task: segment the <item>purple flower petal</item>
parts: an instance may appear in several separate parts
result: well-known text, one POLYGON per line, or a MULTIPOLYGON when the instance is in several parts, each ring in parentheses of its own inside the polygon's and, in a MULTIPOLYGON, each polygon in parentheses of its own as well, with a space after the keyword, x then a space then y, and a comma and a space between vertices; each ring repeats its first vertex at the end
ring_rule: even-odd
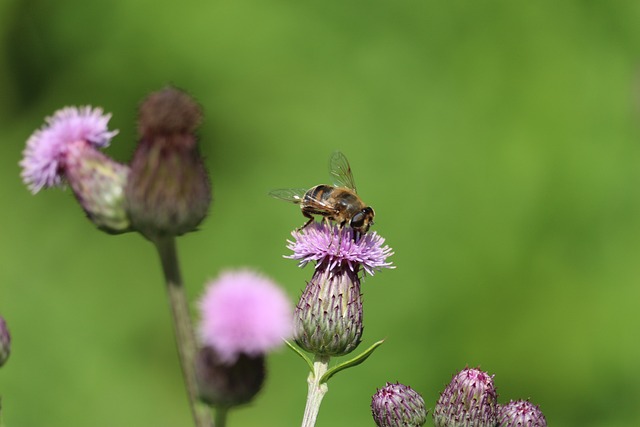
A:
POLYGON ((43 188, 61 185, 64 177, 64 158, 68 144, 82 140, 87 141, 96 148, 107 147, 111 138, 116 135, 119 131, 108 131, 107 124, 112 115, 103 113, 102 108, 80 107, 66 107, 55 112, 53 116, 45 118, 46 124, 31 135, 27 142, 20 165, 23 169, 21 175, 25 183, 34 194, 43 188))
POLYGON ((203 345, 213 347, 221 358, 231 363, 235 361, 240 353, 254 356, 262 354, 281 345, 284 339, 289 338, 292 332, 292 315, 291 304, 287 296, 281 288, 269 279, 249 270, 237 270, 224 272, 219 278, 208 284, 204 294, 199 303, 201 314, 201 323, 199 329, 199 335, 203 345))
POLYGON ((300 268, 313 261, 317 263, 327 263, 329 270, 344 265, 353 272, 360 264, 366 273, 370 275, 385 268, 396 268, 386 259, 393 254, 392 250, 388 245, 384 245, 385 239, 381 237, 375 232, 369 232, 360 237, 356 243, 354 239, 353 230, 347 227, 341 229, 335 225, 329 225, 322 223, 313 223, 301 230, 292 232, 293 241, 288 241, 288 249, 292 250, 294 254, 284 257, 286 258, 298 260, 300 268))

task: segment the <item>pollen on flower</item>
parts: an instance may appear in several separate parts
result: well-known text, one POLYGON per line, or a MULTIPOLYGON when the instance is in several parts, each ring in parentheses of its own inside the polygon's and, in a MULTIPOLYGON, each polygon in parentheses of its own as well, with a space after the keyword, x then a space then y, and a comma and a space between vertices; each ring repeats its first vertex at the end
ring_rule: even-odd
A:
POLYGON ((27 142, 20 165, 22 168, 21 177, 32 193, 36 193, 43 188, 61 185, 64 180, 64 160, 69 144, 79 141, 85 141, 97 148, 106 147, 118 131, 109 131, 107 125, 111 115, 103 113, 102 109, 85 106, 80 108, 74 107, 66 107, 57 111, 53 115, 45 119, 46 124, 31 135, 27 142))
POLYGON ((348 227, 340 228, 336 225, 331 225, 323 223, 313 223, 303 229, 292 232, 293 240, 289 240, 287 247, 294 253, 284 258, 299 260, 299 266, 303 267, 314 260, 318 265, 325 262, 329 269, 345 265, 352 271, 356 270, 358 265, 361 265, 365 272, 370 275, 385 268, 396 268, 386 259, 393 254, 392 250, 388 245, 384 245, 385 240, 375 232, 368 232, 355 241, 353 230, 348 227))
POLYGON ((203 345, 213 347, 221 359, 233 364, 240 354, 255 356, 261 355, 281 345, 283 341, 292 335, 292 313, 290 301, 283 290, 271 280, 250 270, 226 271, 217 279, 209 283, 199 303, 201 314, 201 321, 198 332, 203 345))

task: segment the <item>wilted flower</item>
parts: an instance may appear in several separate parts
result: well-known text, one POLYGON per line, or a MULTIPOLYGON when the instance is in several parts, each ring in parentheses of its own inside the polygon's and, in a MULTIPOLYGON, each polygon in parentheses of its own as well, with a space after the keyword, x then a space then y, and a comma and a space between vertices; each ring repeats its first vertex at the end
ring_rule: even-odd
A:
POLYGON ((11 337, 9 331, 7 327, 6 322, 2 316, 0 316, 0 366, 4 365, 9 357, 10 353, 11 341, 11 337))
POLYGON ((140 139, 131 163, 131 172, 126 190, 126 195, 129 213, 133 227, 151 240, 165 236, 177 236, 196 229, 206 215, 211 201, 211 192, 208 176, 198 149, 195 132, 202 119, 202 113, 199 105, 187 94, 174 88, 169 87, 148 96, 140 107, 138 128, 140 133, 140 139))
POLYGON ((466 368, 455 375, 450 383, 441 394, 433 413, 435 427, 495 427, 497 420, 496 416, 497 400, 497 395, 492 376, 478 369, 466 368))
POLYGON ((398 383, 394 384, 388 382, 386 386, 379 390, 373 395, 371 406, 373 418, 378 427, 419 427, 425 424, 427 415, 427 411, 425 407, 425 403, 421 395, 408 386, 398 383))
POLYGON ((301 268, 312 261, 316 263, 313 277, 306 287, 294 312, 294 339, 300 347, 314 354, 324 356, 337 356, 347 354, 354 350, 360 343, 363 330, 363 317, 360 274, 362 270, 371 275, 380 270, 393 267, 387 259, 393 252, 388 246, 383 246, 384 240, 374 232, 366 234, 355 241, 352 228, 341 228, 335 225, 313 223, 308 226, 292 233, 294 240, 289 242, 288 247, 294 253, 286 258, 298 260, 301 268))
POLYGON ((226 271, 216 280, 209 284, 199 304, 202 317, 199 329, 199 336, 203 345, 196 358, 196 376, 201 400, 211 405, 227 407, 249 402, 261 388, 265 376, 264 357, 267 352, 281 345, 291 335, 291 310, 289 300, 284 292, 270 279, 248 270, 226 271))
POLYGON ((110 118, 109 114, 103 115, 101 108, 81 107, 67 107, 56 112, 53 116, 46 119, 47 125, 33 133, 29 139, 21 163, 23 180, 34 194, 43 189, 68 183, 90 220, 101 229, 110 233, 121 233, 129 230, 129 221, 124 204, 124 191, 129 171, 128 167, 116 162, 97 149, 107 146, 117 131, 109 131, 106 126, 110 118))
POLYGON ((515 401, 511 400, 507 405, 498 405, 497 427, 547 427, 546 418, 537 405, 535 405, 528 401, 522 400, 515 401))

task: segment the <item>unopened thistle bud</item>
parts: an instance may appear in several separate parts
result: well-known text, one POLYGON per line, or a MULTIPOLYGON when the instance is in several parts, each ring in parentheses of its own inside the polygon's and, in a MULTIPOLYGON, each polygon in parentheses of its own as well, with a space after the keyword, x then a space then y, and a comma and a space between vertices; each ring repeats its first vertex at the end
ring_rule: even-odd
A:
POLYGON ((131 171, 126 191, 129 213, 133 227, 151 240, 165 236, 177 236, 196 229, 207 214, 211 199, 210 183, 197 144, 195 132, 202 119, 202 113, 198 104, 188 94, 170 87, 149 95, 141 105, 138 124, 140 139, 131 163, 131 171))
POLYGON ((8 359, 10 354, 11 338, 10 334, 5 321, 3 317, 0 315, 0 367, 5 364, 8 359))
POLYGON ((522 400, 512 401, 505 405, 499 405, 497 413, 498 413, 497 420, 498 422, 497 427, 547 427, 547 422, 545 417, 538 406, 533 404, 528 401, 522 400))
POLYGON ((69 184, 82 207, 91 221, 102 230, 111 233, 121 233, 129 230, 129 222, 125 206, 124 191, 128 174, 128 167, 118 163, 103 154, 99 149, 107 146, 117 131, 110 131, 106 128, 111 115, 103 114, 101 109, 87 106, 81 108, 67 107, 55 112, 53 116, 47 118, 45 126, 33 133, 29 139, 21 163, 23 180, 34 194, 45 188, 69 184))
POLYGON ((375 422, 378 427, 421 427, 426 423, 427 411, 422 396, 410 387, 399 383, 393 384, 388 382, 386 386, 379 390, 373 395, 371 404, 372 414, 375 422))
POLYGON ((301 348, 318 356, 338 356, 347 354, 355 349, 360 343, 363 331, 363 316, 360 275, 364 272, 371 275, 384 268, 394 268, 386 259, 393 253, 388 246, 383 246, 384 240, 374 232, 365 234, 355 242, 352 228, 339 228, 334 225, 314 223, 292 233, 294 240, 289 242, 288 248, 292 250, 294 254, 286 257, 299 261, 300 267, 312 262, 316 263, 313 277, 306 287, 294 311, 294 339, 301 348))
POLYGON ((497 395, 492 376, 478 369, 466 368, 455 375, 450 383, 441 394, 433 413, 435 427, 495 427, 497 420, 496 410, 497 406, 497 395))

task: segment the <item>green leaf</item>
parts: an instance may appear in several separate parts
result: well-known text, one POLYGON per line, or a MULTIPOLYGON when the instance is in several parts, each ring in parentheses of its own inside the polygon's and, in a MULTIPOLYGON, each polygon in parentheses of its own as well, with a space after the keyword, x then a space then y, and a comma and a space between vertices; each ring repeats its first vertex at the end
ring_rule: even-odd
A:
POLYGON ((314 371, 313 363, 309 357, 305 354, 296 346, 292 343, 285 339, 284 341, 291 350, 292 350, 304 360, 307 364, 309 366, 310 372, 314 371))
POLYGON ((331 377, 339 372, 348 368, 356 366, 362 363, 372 354, 374 350, 382 344, 385 340, 380 340, 372 345, 362 353, 354 358, 340 364, 330 369, 324 374, 320 380, 320 384, 327 382, 331 377))

